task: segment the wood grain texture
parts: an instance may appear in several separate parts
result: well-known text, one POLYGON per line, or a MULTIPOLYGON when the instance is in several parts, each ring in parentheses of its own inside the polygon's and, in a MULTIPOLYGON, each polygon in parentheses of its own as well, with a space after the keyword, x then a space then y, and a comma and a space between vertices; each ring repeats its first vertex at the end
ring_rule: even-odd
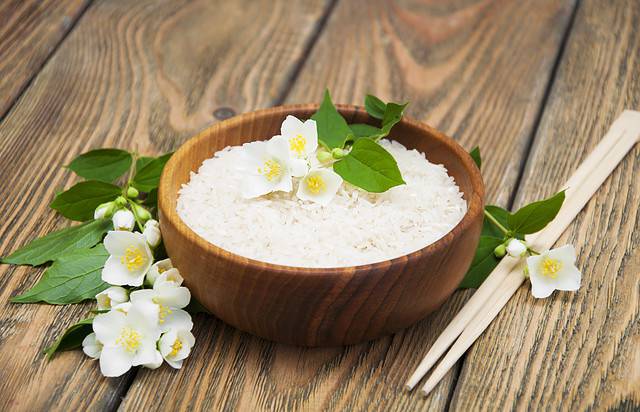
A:
MULTIPOLYGON (((188 227, 177 213, 179 192, 203 162, 225 148, 270 138, 280 133, 281 126, 288 115, 307 120, 318 110, 319 104, 305 104, 274 107, 241 115, 206 129, 175 152, 165 167, 160 182, 158 196, 159 219, 165 248, 173 264, 180 272, 195 299, 221 320, 239 329, 276 342, 313 347, 341 346, 369 341, 398 331, 412 325, 440 307, 458 287, 474 257, 483 223, 484 187, 480 173, 470 155, 452 139, 432 128, 405 116, 391 131, 390 138, 428 155, 430 161, 444 166, 457 183, 467 203, 467 211, 461 221, 448 233, 436 242, 404 256, 372 264, 339 268, 307 268, 286 266, 262 262, 237 255, 211 244, 188 227)), ((338 105, 338 109, 349 123, 374 122, 362 107, 338 105)))
MULTIPOLYGON (((35 237, 64 225, 47 206, 57 189, 69 185, 74 178, 60 167, 78 154, 91 148, 116 146, 153 154, 175 148, 184 140, 219 117, 274 104, 285 88, 328 5, 323 1, 308 1, 293 4, 283 1, 241 1, 213 3, 206 1, 104 1, 90 7, 65 41, 0 125, 0 174, 4 180, 0 188, 1 203, 0 254, 5 255, 35 237)), ((0 270, 0 384, 0 410, 110 409, 117 405, 132 376, 109 380, 102 378, 97 365, 86 360, 80 352, 67 353, 48 363, 39 352, 70 324, 82 316, 90 306, 64 307, 10 304, 9 297, 23 292, 35 283, 39 275, 37 270, 1 265, 0 270)))
POLYGON ((40 70, 57 45, 61 42, 87 6, 89 0, 5 0, 0 3, 0 120, 5 114, 31 80, 40 70))
MULTIPOLYGON (((483 174, 488 185, 488 201, 507 204, 512 195, 518 172, 529 142, 558 50, 573 7, 573 2, 541 1, 516 2, 504 1, 429 2, 341 1, 337 5, 287 98, 290 103, 320 101, 324 86, 329 87, 336 102, 360 104, 366 91, 387 99, 410 100, 409 113, 454 137, 469 149, 477 143, 485 148, 483 174)), ((469 294, 458 292, 442 309, 405 331, 369 343, 338 349, 305 349, 273 344, 204 320, 196 323, 196 338, 205 345, 198 344, 182 371, 141 371, 123 401, 124 410, 186 408, 203 409, 274 410, 444 410, 448 404, 458 370, 452 371, 431 397, 425 399, 417 392, 408 394, 402 390, 404 381, 469 294), (170 386, 174 389, 157 396, 153 388, 170 386)))
MULTIPOLYGON (((578 265, 583 271, 582 287, 577 293, 559 292, 544 300, 532 299, 529 285, 521 287, 499 316, 467 355, 452 404, 452 410, 638 410, 640 406, 640 291, 638 274, 640 270, 640 214, 640 148, 636 145, 557 244, 573 243, 578 251, 578 265)), ((517 205, 551 194, 575 169, 602 137, 613 121, 625 108, 638 109, 640 105, 640 4, 636 1, 599 2, 586 0, 580 4, 572 32, 567 44, 517 197, 517 205)))

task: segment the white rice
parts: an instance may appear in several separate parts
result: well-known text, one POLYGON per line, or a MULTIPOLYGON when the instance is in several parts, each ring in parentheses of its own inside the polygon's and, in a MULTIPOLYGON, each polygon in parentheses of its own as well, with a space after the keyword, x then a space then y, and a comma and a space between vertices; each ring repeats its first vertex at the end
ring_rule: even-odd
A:
POLYGON ((254 199, 243 199, 240 191, 242 175, 237 169, 241 147, 228 147, 205 160, 197 173, 192 172, 190 181, 180 189, 177 211, 185 223, 199 235, 216 246, 239 255, 265 262, 298 267, 340 267, 374 263, 405 255, 433 243, 449 232, 465 216, 467 205, 453 178, 448 175, 444 166, 430 163, 424 155, 415 150, 408 150, 396 141, 381 140, 381 144, 394 156, 407 184, 393 188, 383 194, 370 194, 345 183, 327 207, 299 200, 295 195, 296 185, 290 193, 279 192, 254 199))

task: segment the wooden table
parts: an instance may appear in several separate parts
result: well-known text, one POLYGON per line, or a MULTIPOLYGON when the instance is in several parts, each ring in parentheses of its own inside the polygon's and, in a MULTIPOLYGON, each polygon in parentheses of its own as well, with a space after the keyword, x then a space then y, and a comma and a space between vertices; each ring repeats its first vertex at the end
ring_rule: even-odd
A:
MULTIPOLYGON (((326 85, 337 102, 360 104, 366 91, 388 99, 412 101, 408 113, 446 132, 468 148, 481 145, 489 202, 511 208, 552 193, 573 171, 624 108, 640 109, 640 1, 591 1, 530 0, 526 1, 312 0, 156 1, 4 0, 0 6, 0 255, 67 223, 46 207, 55 192, 75 179, 61 167, 78 154, 91 148, 116 146, 154 154, 174 149, 197 131, 234 114, 283 103, 319 101, 326 85)), ((0 410, 177 410, 483 410, 638 410, 640 406, 640 149, 636 146, 560 240, 576 244, 584 277, 579 293, 557 293, 547 300, 533 300, 528 287, 522 287, 487 331, 429 397, 402 391, 403 383, 439 333, 472 292, 460 290, 437 312, 402 333, 348 348, 304 349, 271 343, 240 332, 207 315, 196 316, 196 349, 182 369, 136 370, 114 380, 101 377, 97 364, 78 351, 64 353, 50 362, 40 353, 58 334, 87 311, 91 304, 64 307, 10 304, 8 299, 35 284, 41 272, 27 267, 0 266, 0 410)))

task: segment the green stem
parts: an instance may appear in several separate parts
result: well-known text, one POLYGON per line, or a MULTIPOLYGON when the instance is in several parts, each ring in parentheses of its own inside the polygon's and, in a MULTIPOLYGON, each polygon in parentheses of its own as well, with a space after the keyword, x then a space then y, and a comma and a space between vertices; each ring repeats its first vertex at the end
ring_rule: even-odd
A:
POLYGON ((140 232, 143 232, 144 230, 144 226, 141 222, 136 212, 136 209, 134 203, 131 199, 127 199, 127 200, 129 203, 131 208, 131 212, 133 213, 135 221, 138 226, 140 230, 140 232))
POLYGON ((510 231, 506 228, 489 212, 485 209, 484 211, 484 215, 497 227, 503 232, 505 236, 510 236, 510 231))

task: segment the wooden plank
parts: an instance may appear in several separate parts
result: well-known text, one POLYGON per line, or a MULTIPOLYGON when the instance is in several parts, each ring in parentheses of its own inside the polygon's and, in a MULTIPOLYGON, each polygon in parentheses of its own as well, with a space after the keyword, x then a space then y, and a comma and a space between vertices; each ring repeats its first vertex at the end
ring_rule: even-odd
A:
POLYGON ((0 120, 2 118, 34 76, 38 73, 47 59, 64 38, 88 5, 88 0, 8 0, 0 2, 0 120))
MULTIPOLYGON (((640 410, 640 298, 638 286, 640 267, 640 214, 640 148, 636 145, 557 244, 575 244, 579 255, 577 263, 583 273, 582 288, 576 293, 558 292, 543 301, 531 298, 529 285, 523 286, 468 354, 452 403, 452 409, 462 411, 483 409, 500 410, 640 410)), ((609 3, 592 0, 580 3, 573 29, 561 61, 517 198, 517 205, 551 194, 575 169, 602 137, 616 117, 626 108, 638 110, 640 106, 640 80, 637 69, 640 64, 640 3, 633 0, 609 3)))
MULTIPOLYGON (((337 102, 362 104, 364 93, 371 92, 385 98, 411 101, 410 114, 426 121, 454 136, 470 149, 475 143, 485 147, 486 175, 491 201, 505 204, 512 194, 519 169, 572 8, 572 2, 547 1, 476 3, 461 5, 417 5, 411 2, 361 1, 339 2, 286 100, 293 103, 319 100, 326 84, 337 102)), ((404 332, 372 342, 345 348, 305 349, 269 343, 212 322, 196 323, 196 349, 182 371, 162 370, 140 372, 122 404, 126 410, 191 408, 195 409, 284 410, 381 410, 446 409, 456 373, 451 374, 434 396, 426 400, 418 393, 407 394, 401 390, 405 380, 468 294, 458 292, 441 310, 404 332), (155 388, 173 388, 160 394, 155 388)))
MULTIPOLYGON (((271 105, 281 96, 306 49, 307 42, 328 6, 323 0, 292 4, 286 1, 241 1, 212 3, 207 1, 136 1, 116 0, 97 4, 88 10, 71 34, 0 125, 0 174, 4 181, 0 188, 0 214, 4 222, 0 227, 0 253, 4 255, 34 237, 51 231, 63 223, 47 206, 57 189, 69 184, 74 178, 60 167, 78 154, 93 147, 118 146, 150 154, 175 148, 193 133, 233 110, 240 112, 271 105)), ((116 379, 102 379, 96 363, 86 359, 80 351, 66 353, 49 363, 39 352, 63 330, 88 310, 90 304, 71 307, 8 304, 9 297, 27 290, 38 278, 37 270, 1 265, 0 270, 0 379, 0 410, 107 409, 116 407, 134 375, 116 379)))

